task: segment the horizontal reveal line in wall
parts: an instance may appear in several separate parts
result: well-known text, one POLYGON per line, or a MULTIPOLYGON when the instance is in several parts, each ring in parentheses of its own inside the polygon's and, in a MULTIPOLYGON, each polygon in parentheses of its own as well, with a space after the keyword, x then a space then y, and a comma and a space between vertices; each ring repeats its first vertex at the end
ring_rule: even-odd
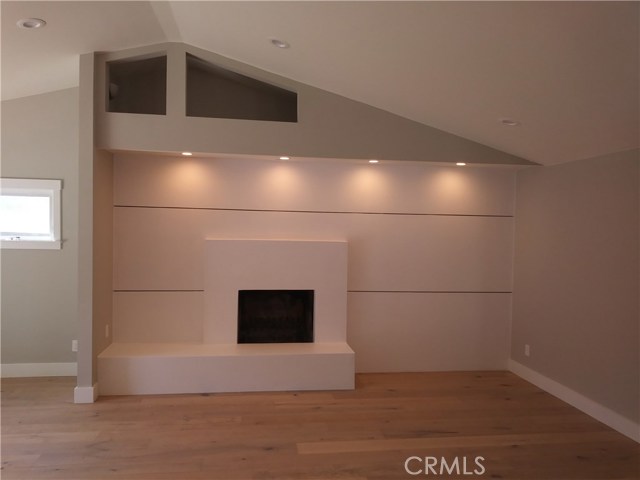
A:
POLYGON ((155 206, 133 205, 122 205, 118 204, 113 207, 118 208, 164 209, 181 210, 229 211, 234 212, 252 212, 275 213, 298 213, 321 214, 337 214, 360 215, 379 215, 402 216, 430 216, 453 217, 478 217, 501 218, 513 218, 513 215, 472 214, 424 213, 386 212, 345 211, 300 210, 261 209, 224 208, 210 207, 193 207, 171 206, 155 206))
POLYGON ((348 290, 348 293, 397 293, 420 294, 486 294, 511 294, 511 291, 443 291, 421 290, 348 290))
MULTIPOLYGON (((426 293, 433 294, 511 294, 513 291, 445 291, 423 290, 348 290, 347 293, 399 293, 422 294, 426 293)), ((157 292, 204 292, 204 290, 183 289, 125 289, 119 289, 117 290, 113 290, 114 293, 134 293, 157 292)))
POLYGON ((155 292, 204 292, 204 289, 196 289, 198 290, 190 289, 129 289, 119 289, 117 290, 113 290, 114 293, 124 293, 155 292))

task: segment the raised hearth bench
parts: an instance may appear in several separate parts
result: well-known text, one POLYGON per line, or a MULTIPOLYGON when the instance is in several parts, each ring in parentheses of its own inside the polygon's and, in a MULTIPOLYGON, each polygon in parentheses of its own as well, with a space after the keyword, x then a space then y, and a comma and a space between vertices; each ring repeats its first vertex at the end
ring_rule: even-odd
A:
POLYGON ((337 390, 354 388, 354 353, 346 343, 272 344, 231 345, 193 344, 136 344, 119 343, 110 345, 99 357, 99 388, 102 395, 227 392, 307 390, 337 390))
MULTIPOLYGON (((341 241, 206 239, 205 244, 204 313, 202 343, 113 343, 98 356, 98 386, 100 395, 307 390, 338 390, 354 388, 355 368, 355 354, 346 342, 347 242, 341 241), (314 292, 313 343, 238 343, 238 293, 242 290, 305 290, 314 292)), ((265 317, 273 316, 273 312, 268 312, 265 317)))

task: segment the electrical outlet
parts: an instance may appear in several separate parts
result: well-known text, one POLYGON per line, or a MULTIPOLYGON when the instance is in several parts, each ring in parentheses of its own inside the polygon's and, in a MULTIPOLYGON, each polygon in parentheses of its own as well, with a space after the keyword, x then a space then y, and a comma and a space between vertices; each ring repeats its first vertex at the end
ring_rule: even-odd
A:
POLYGON ((72 340, 72 346, 71 348, 72 352, 77 352, 78 350, 78 341, 76 340, 72 340))
POLYGON ((525 356, 529 357, 530 355, 530 346, 529 344, 525 344, 524 348, 524 352, 525 356))
POLYGON ((105 325, 105 338, 109 338, 110 332, 110 327, 107 323, 107 325, 105 325))

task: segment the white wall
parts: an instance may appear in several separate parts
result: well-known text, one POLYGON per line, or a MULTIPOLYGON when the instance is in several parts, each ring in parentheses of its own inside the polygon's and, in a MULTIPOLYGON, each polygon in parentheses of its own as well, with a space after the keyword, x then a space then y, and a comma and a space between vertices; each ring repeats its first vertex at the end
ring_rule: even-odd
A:
POLYGON ((515 277, 513 319, 512 358, 522 365, 637 423, 640 418, 640 408, 639 275, 639 194, 640 152, 636 150, 551 167, 535 168, 518 171, 515 247, 515 277), (531 346, 530 357, 523 354, 526 343, 531 346))
POLYGON ((1 173, 3 177, 62 179, 62 230, 63 246, 61 250, 2 250, 2 354, 3 374, 9 375, 15 370, 20 375, 75 374, 75 354, 71 352, 71 341, 76 338, 78 323, 77 309, 78 201, 78 89, 74 88, 2 102, 2 156, 1 173))
POLYGON ((182 43, 168 43, 97 55, 96 79, 106 79, 106 61, 110 61, 161 53, 167 53, 167 82, 166 115, 129 114, 106 112, 107 82, 103 80, 96 82, 96 146, 100 148, 127 151, 178 152, 186 150, 198 152, 220 152, 250 155, 291 155, 300 157, 376 159, 523 165, 532 165, 530 161, 347 98, 278 76, 251 66, 182 43), (186 116, 186 52, 212 64, 297 93, 297 122, 284 122, 190 117, 186 116))
MULTIPOLYGON (((113 169, 112 155, 108 152, 97 150, 93 156, 93 260, 92 264, 93 282, 92 300, 93 326, 93 338, 92 347, 94 358, 98 355, 110 344, 113 337, 111 333, 113 312, 113 169)), ((93 368, 97 368, 94 360, 93 368)))
POLYGON ((412 163, 377 164, 334 162, 287 162, 240 159, 206 159, 117 154, 114 163, 114 334, 116 341, 140 341, 144 331, 150 331, 148 342, 197 340, 203 288, 203 247, 205 238, 256 238, 349 241, 348 287, 349 291, 348 341, 355 350, 358 371, 387 371, 473 369, 505 369, 508 356, 511 287, 514 172, 503 168, 472 168, 438 167, 412 163), (185 316, 173 319, 158 311, 161 304, 163 313, 185 309, 185 316))

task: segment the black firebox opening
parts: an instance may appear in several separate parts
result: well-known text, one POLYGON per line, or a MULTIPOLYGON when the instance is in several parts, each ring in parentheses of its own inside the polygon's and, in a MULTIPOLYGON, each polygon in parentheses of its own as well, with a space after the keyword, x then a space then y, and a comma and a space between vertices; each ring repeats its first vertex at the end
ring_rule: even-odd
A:
POLYGON ((313 343, 314 290, 238 290, 238 343, 313 343))

